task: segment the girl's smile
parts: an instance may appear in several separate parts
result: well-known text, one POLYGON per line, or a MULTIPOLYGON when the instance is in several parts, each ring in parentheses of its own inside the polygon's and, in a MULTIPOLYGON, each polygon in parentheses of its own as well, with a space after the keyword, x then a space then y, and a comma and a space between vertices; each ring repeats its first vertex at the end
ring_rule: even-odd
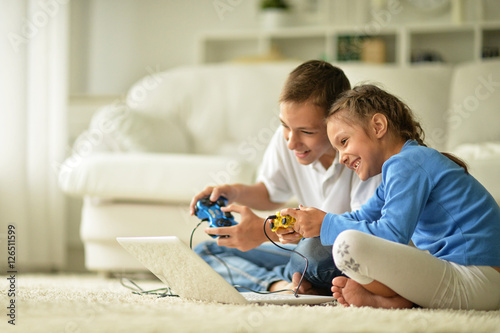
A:
POLYGON ((359 160, 361 159, 356 159, 349 167, 354 170, 357 171, 361 161, 359 160))
POLYGON ((361 180, 365 180, 381 172, 383 162, 380 157, 378 141, 372 137, 368 135, 366 131, 360 126, 348 124, 338 118, 329 120, 327 127, 328 136, 332 145, 336 148, 339 153, 339 161, 351 169, 354 170, 361 180))
POLYGON ((356 172, 362 181, 381 173, 384 162, 393 155, 399 152, 404 142, 388 134, 386 118, 380 114, 375 114, 368 122, 367 126, 364 127, 358 124, 349 124, 342 120, 342 116, 336 116, 330 119, 327 124, 327 129, 328 137, 333 147, 335 147, 339 153, 339 161, 356 172))

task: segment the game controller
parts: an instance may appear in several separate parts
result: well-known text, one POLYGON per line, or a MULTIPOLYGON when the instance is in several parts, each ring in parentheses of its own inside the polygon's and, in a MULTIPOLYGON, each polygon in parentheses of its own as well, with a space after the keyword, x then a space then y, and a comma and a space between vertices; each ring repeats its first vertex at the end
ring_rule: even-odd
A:
MULTIPOLYGON (((237 225, 237 223, 234 219, 234 216, 229 212, 222 212, 221 207, 227 206, 227 199, 221 196, 214 202, 210 200, 208 195, 198 201, 195 206, 195 215, 203 221, 207 221, 210 228, 217 227, 227 227, 237 225)), ((209 235, 213 238, 219 237, 219 235, 209 235)))
POLYGON ((293 228, 294 224, 295 224, 296 220, 294 217, 287 215, 283 216, 282 217, 280 212, 278 212, 274 215, 276 216, 270 223, 271 230, 274 232, 279 229, 281 228, 285 229, 289 228, 293 228))

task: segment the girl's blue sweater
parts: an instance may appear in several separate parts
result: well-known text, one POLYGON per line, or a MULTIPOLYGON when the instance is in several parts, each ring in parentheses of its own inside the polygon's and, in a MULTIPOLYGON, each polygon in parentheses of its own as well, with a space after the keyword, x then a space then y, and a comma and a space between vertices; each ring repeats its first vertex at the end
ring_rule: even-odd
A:
POLYGON ((408 244, 411 239, 419 249, 428 251, 436 257, 463 265, 477 265, 500 266, 500 208, 488 191, 472 176, 468 174, 459 166, 436 150, 418 145, 416 141, 411 140, 406 142, 401 151, 387 160, 382 167, 382 182, 373 197, 357 211, 337 215, 329 213, 325 216, 321 229, 321 240, 324 245, 332 245, 340 232, 349 229, 359 230, 391 241, 408 244))

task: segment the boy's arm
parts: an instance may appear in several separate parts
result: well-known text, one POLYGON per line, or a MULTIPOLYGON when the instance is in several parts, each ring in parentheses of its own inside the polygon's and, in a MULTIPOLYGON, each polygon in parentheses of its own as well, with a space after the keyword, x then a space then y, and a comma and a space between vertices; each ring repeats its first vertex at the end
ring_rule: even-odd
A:
POLYGON ((264 183, 260 182, 252 185, 235 184, 233 185, 236 195, 234 201, 242 205, 247 206, 253 209, 260 210, 274 210, 283 207, 283 203, 277 202, 272 202, 269 196, 269 193, 264 183))
POLYGON ((263 210, 272 210, 277 209, 283 206, 283 203, 276 203, 271 201, 266 186, 261 182, 252 185, 236 184, 228 184, 212 187, 208 187, 193 197, 190 206, 190 214, 194 216, 195 207, 196 203, 203 197, 210 196, 210 200, 214 202, 221 196, 224 196, 231 203, 237 203, 241 205, 246 206, 252 209, 263 210))
MULTIPOLYGON (((220 246, 224 246, 238 249, 241 251, 247 251, 257 247, 268 240, 263 231, 264 223, 265 219, 256 215, 246 206, 230 205, 221 209, 225 212, 231 212, 239 214, 239 224, 229 227, 209 228, 205 230, 206 233, 211 234, 229 236, 227 237, 221 237, 217 238, 217 244, 220 246)), ((274 241, 278 241, 278 236, 273 232, 271 230, 269 223, 266 223, 266 234, 274 241)))
MULTIPOLYGON (((283 204, 271 202, 266 186, 262 182, 251 185, 235 184, 212 187, 208 187, 194 197, 191 203, 191 214, 194 214, 194 206, 200 198, 210 195, 210 200, 214 201, 218 199, 221 195, 226 197, 231 202, 236 202, 244 206, 230 205, 221 209, 225 212, 235 212, 239 214, 239 222, 236 226, 226 227, 209 228, 204 231, 208 234, 230 236, 225 238, 221 237, 217 238, 217 245, 236 248, 242 251, 247 251, 258 246, 267 240, 264 234, 263 229, 264 219, 254 214, 250 208, 261 210, 274 210, 283 206, 283 204)), ((269 223, 266 227, 267 233, 274 241, 278 240, 276 234, 270 231, 269 223)))

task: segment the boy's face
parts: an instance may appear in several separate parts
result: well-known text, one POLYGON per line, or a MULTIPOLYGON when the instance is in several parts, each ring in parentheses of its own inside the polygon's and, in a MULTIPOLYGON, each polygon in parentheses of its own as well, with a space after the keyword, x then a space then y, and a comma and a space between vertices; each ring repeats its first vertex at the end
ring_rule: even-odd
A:
POLYGON ((324 119, 325 113, 323 109, 317 106, 307 102, 303 103, 285 102, 280 104, 280 118, 283 128, 284 137, 288 144, 288 148, 294 152, 298 162, 304 165, 308 165, 318 160, 322 163, 325 168, 328 168, 332 163, 336 153, 328 140, 324 119))
POLYGON ((378 141, 368 135, 364 128, 359 125, 351 125, 338 118, 333 118, 328 120, 327 125, 327 129, 328 137, 332 145, 338 152, 340 162, 356 172, 360 179, 364 181, 371 177, 380 173, 384 161, 378 145, 378 141))

